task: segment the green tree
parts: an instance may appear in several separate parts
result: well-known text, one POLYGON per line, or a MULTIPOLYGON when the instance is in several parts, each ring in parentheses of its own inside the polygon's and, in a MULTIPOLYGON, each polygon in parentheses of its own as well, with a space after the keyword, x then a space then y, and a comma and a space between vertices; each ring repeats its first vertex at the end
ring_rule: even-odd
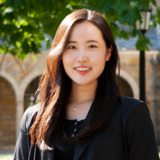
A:
MULTIPOLYGON (((71 12, 76 9, 82 8, 86 8, 98 11, 102 13, 106 18, 110 25, 113 32, 115 38, 118 37, 127 39, 130 37, 138 35, 139 37, 136 45, 137 49, 142 50, 147 50, 150 43, 150 41, 142 35, 140 31, 136 30, 135 26, 135 22, 141 19, 140 14, 140 9, 148 9, 151 5, 156 6, 156 0, 100 0, 102 1, 94 0, 84 0, 80 1, 76 0, 0 0, 0 53, 5 54, 10 53, 20 59, 24 59, 28 53, 34 52, 35 54, 40 53, 42 40, 43 42, 44 40, 49 48, 50 40, 44 35, 47 34, 51 35, 53 39, 58 26, 64 17, 71 12), (126 25, 128 29, 126 31, 126 25)), ((153 17, 152 15, 152 22, 151 27, 155 27, 158 22, 160 25, 160 8, 157 8, 157 14, 153 17)))

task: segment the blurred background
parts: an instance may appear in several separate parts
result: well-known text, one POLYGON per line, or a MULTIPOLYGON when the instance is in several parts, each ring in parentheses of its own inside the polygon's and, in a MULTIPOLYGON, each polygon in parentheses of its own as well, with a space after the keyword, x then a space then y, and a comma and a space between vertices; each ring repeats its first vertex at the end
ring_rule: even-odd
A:
MULTIPOLYGON (((0 0, 0 155, 5 154, 12 154, 14 149, 19 130, 20 122, 24 112, 29 107, 34 105, 35 101, 35 92, 37 89, 40 77, 46 69, 46 61, 50 46, 59 25, 64 17, 76 9, 86 8, 100 12, 107 20, 110 25, 119 51, 121 67, 120 76, 117 80, 119 84, 123 96, 131 97, 145 101, 149 108, 151 116, 154 126, 157 145, 160 151, 160 0, 150 0, 84 0, 80 1, 76 0, 59 0, 61 1, 51 0, 0 0)), ((0 157, 1 160, 5 157, 0 157)))

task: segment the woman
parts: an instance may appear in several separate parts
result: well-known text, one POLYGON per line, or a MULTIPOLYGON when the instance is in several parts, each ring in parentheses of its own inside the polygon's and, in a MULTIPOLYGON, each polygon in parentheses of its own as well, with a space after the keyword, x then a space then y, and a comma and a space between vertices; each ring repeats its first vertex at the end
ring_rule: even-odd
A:
POLYGON ((81 9, 73 12, 64 19, 58 29, 52 44, 50 53, 47 59, 47 70, 41 80, 38 91, 41 98, 40 103, 28 109, 25 113, 22 119, 20 133, 15 150, 14 159, 19 160, 68 160, 155 160, 159 160, 154 134, 153 126, 150 118, 149 111, 145 103, 137 100, 120 96, 119 88, 116 83, 116 70, 119 60, 118 51, 108 24, 102 15, 94 11, 90 11, 85 9, 81 9))

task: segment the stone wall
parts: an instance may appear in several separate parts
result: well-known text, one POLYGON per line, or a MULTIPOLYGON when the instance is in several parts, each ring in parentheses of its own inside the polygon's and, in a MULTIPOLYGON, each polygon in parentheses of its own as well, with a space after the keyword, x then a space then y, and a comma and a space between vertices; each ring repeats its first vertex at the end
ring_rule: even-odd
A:
MULTIPOLYGON (((36 66, 36 62, 35 62, 31 59, 29 58, 32 56, 30 56, 23 61, 19 60, 15 57, 11 56, 13 55, 7 54, 4 59, 3 64, 2 62, 2 67, 1 69, 5 72, 9 73, 16 81, 16 82, 20 84, 23 79, 27 76, 34 70, 36 66)), ((2 59, 2 55, 0 55, 0 60, 2 59)), ((37 57, 38 58, 40 55, 37 56, 37 57)))
POLYGON ((15 132, 16 126, 16 120, 15 113, 16 115, 15 95, 12 87, 5 79, 1 78, 0 79, 0 150, 13 150, 15 145, 15 140, 16 136, 15 132))

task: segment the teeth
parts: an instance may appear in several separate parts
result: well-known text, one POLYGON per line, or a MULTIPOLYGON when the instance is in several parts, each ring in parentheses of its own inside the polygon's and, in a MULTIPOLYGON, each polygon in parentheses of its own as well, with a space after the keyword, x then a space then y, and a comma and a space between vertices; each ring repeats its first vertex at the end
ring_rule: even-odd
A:
POLYGON ((76 70, 83 71, 89 70, 91 68, 76 68, 76 70))

